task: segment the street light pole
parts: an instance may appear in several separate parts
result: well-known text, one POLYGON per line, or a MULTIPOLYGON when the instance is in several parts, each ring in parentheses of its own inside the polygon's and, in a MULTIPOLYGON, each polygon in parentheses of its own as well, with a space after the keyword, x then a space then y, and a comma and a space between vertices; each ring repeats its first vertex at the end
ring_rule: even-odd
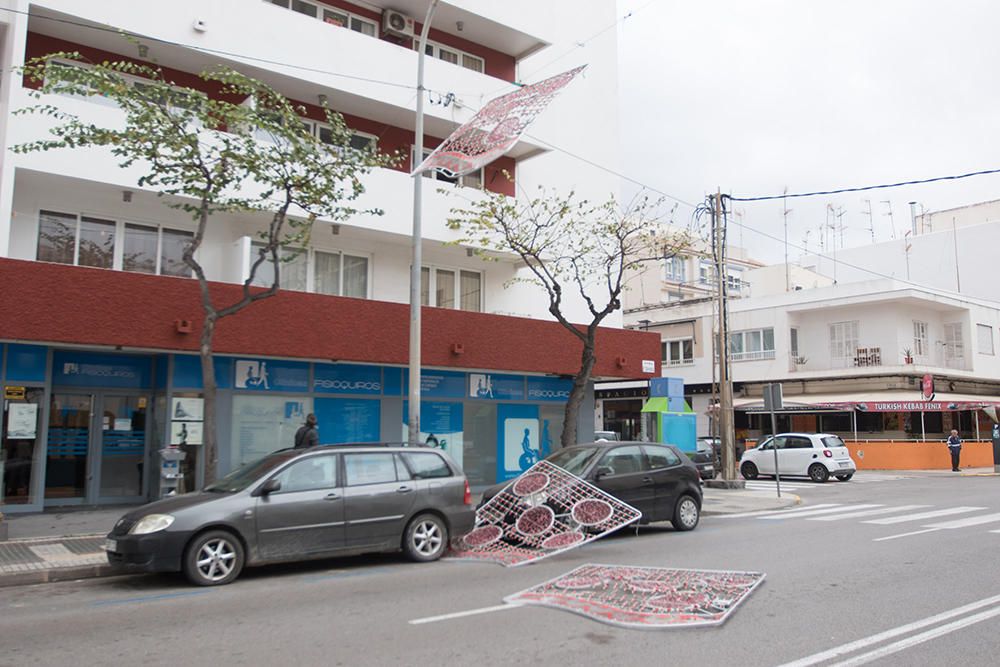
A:
MULTIPOLYGON (((418 444, 420 432, 421 376, 421 331, 422 227, 422 174, 414 174, 412 240, 412 253, 410 279, 409 371, 408 414, 408 443, 418 444)), ((423 109, 424 99, 424 76, 425 48, 432 18, 439 0, 431 0, 422 28, 418 45, 417 90, 415 132, 415 145, 414 168, 423 161, 424 127, 423 109)))

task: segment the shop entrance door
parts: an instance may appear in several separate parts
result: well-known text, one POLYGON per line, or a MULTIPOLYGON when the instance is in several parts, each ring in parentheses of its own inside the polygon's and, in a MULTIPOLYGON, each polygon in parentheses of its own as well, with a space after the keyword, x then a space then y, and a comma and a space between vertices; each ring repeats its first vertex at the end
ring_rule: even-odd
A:
POLYGON ((147 497, 148 437, 147 423, 148 399, 147 395, 100 393, 77 394, 54 392, 50 406, 45 489, 45 505, 93 504, 143 501, 147 497))

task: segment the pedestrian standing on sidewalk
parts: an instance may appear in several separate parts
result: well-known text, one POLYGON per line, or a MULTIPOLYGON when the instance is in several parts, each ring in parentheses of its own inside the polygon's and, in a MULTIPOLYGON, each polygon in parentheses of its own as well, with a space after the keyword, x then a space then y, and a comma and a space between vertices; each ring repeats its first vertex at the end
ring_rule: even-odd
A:
POLYGON ((952 429, 950 434, 947 440, 947 444, 950 452, 952 464, 952 471, 960 471, 959 465, 962 442, 957 430, 952 429))
POLYGON ((294 448, 307 448, 317 446, 319 443, 317 425, 317 417, 312 413, 307 415, 305 424, 297 430, 294 439, 294 448))

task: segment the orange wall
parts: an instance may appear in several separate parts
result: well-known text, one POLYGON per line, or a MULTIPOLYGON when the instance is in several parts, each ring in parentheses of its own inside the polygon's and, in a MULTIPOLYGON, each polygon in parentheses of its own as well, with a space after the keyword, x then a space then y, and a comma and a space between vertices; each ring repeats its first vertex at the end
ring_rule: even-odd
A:
MULTIPOLYGON (((858 469, 892 470, 950 469, 951 461, 948 447, 942 442, 895 442, 891 441, 871 442, 846 442, 858 469)), ((960 463, 961 467, 990 467, 994 466, 991 442, 964 441, 962 446, 960 463)))

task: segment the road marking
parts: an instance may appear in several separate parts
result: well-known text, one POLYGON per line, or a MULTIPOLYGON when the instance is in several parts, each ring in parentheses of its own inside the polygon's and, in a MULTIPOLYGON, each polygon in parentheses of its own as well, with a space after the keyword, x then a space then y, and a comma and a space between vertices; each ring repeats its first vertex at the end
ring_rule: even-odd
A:
POLYGON ((887 525, 933 518, 955 514, 987 509, 987 507, 961 506, 946 509, 919 513, 881 519, 869 520, 861 523, 883 525, 887 525))
POLYGON ((833 521, 879 515, 925 508, 931 506, 927 505, 902 505, 904 506, 884 507, 880 509, 868 510, 853 512, 831 516, 826 516, 807 519, 811 521, 833 521))
POLYGON ((90 606, 103 606, 154 601, 184 597, 215 592, 211 590, 197 590, 195 591, 188 591, 162 594, 131 598, 104 600, 92 602, 90 606))
POLYGON ((749 512, 724 515, 722 518, 739 518, 756 517, 777 514, 790 515, 807 511, 812 511, 816 509, 827 507, 840 507, 840 504, 828 503, 788 510, 764 510, 749 512))
MULTIPOLYGON (((907 634, 995 604, 1000 603, 1000 594, 953 609, 858 640, 784 664, 778 667, 807 667, 840 657, 899 636, 907 634)), ((1000 608, 989 611, 1000 613, 1000 608)))
POLYGON ((944 522, 929 524, 925 526, 929 528, 955 529, 995 522, 1000 521, 1000 512, 995 514, 983 515, 971 517, 944 522))
POLYGON ((1000 608, 994 608, 950 623, 907 638, 842 662, 836 663, 835 667, 856 667, 904 650, 920 644, 994 617, 1000 615, 1000 608))
POLYGON ((758 517, 759 520, 782 520, 788 518, 798 518, 829 514, 855 509, 865 509, 869 508, 882 507, 880 504, 860 504, 856 505, 851 505, 820 509, 811 508, 793 516, 788 516, 774 515, 758 517))
POLYGON ((931 532, 935 532, 941 529, 936 528, 930 528, 928 529, 920 530, 907 533, 890 536, 874 539, 872 540, 876 542, 885 541, 911 536, 923 534, 931 532))
POLYGON ((520 604, 512 603, 482 608, 423 618, 410 620, 409 624, 417 625, 458 618, 489 613, 506 610, 515 609, 521 606, 520 604))

